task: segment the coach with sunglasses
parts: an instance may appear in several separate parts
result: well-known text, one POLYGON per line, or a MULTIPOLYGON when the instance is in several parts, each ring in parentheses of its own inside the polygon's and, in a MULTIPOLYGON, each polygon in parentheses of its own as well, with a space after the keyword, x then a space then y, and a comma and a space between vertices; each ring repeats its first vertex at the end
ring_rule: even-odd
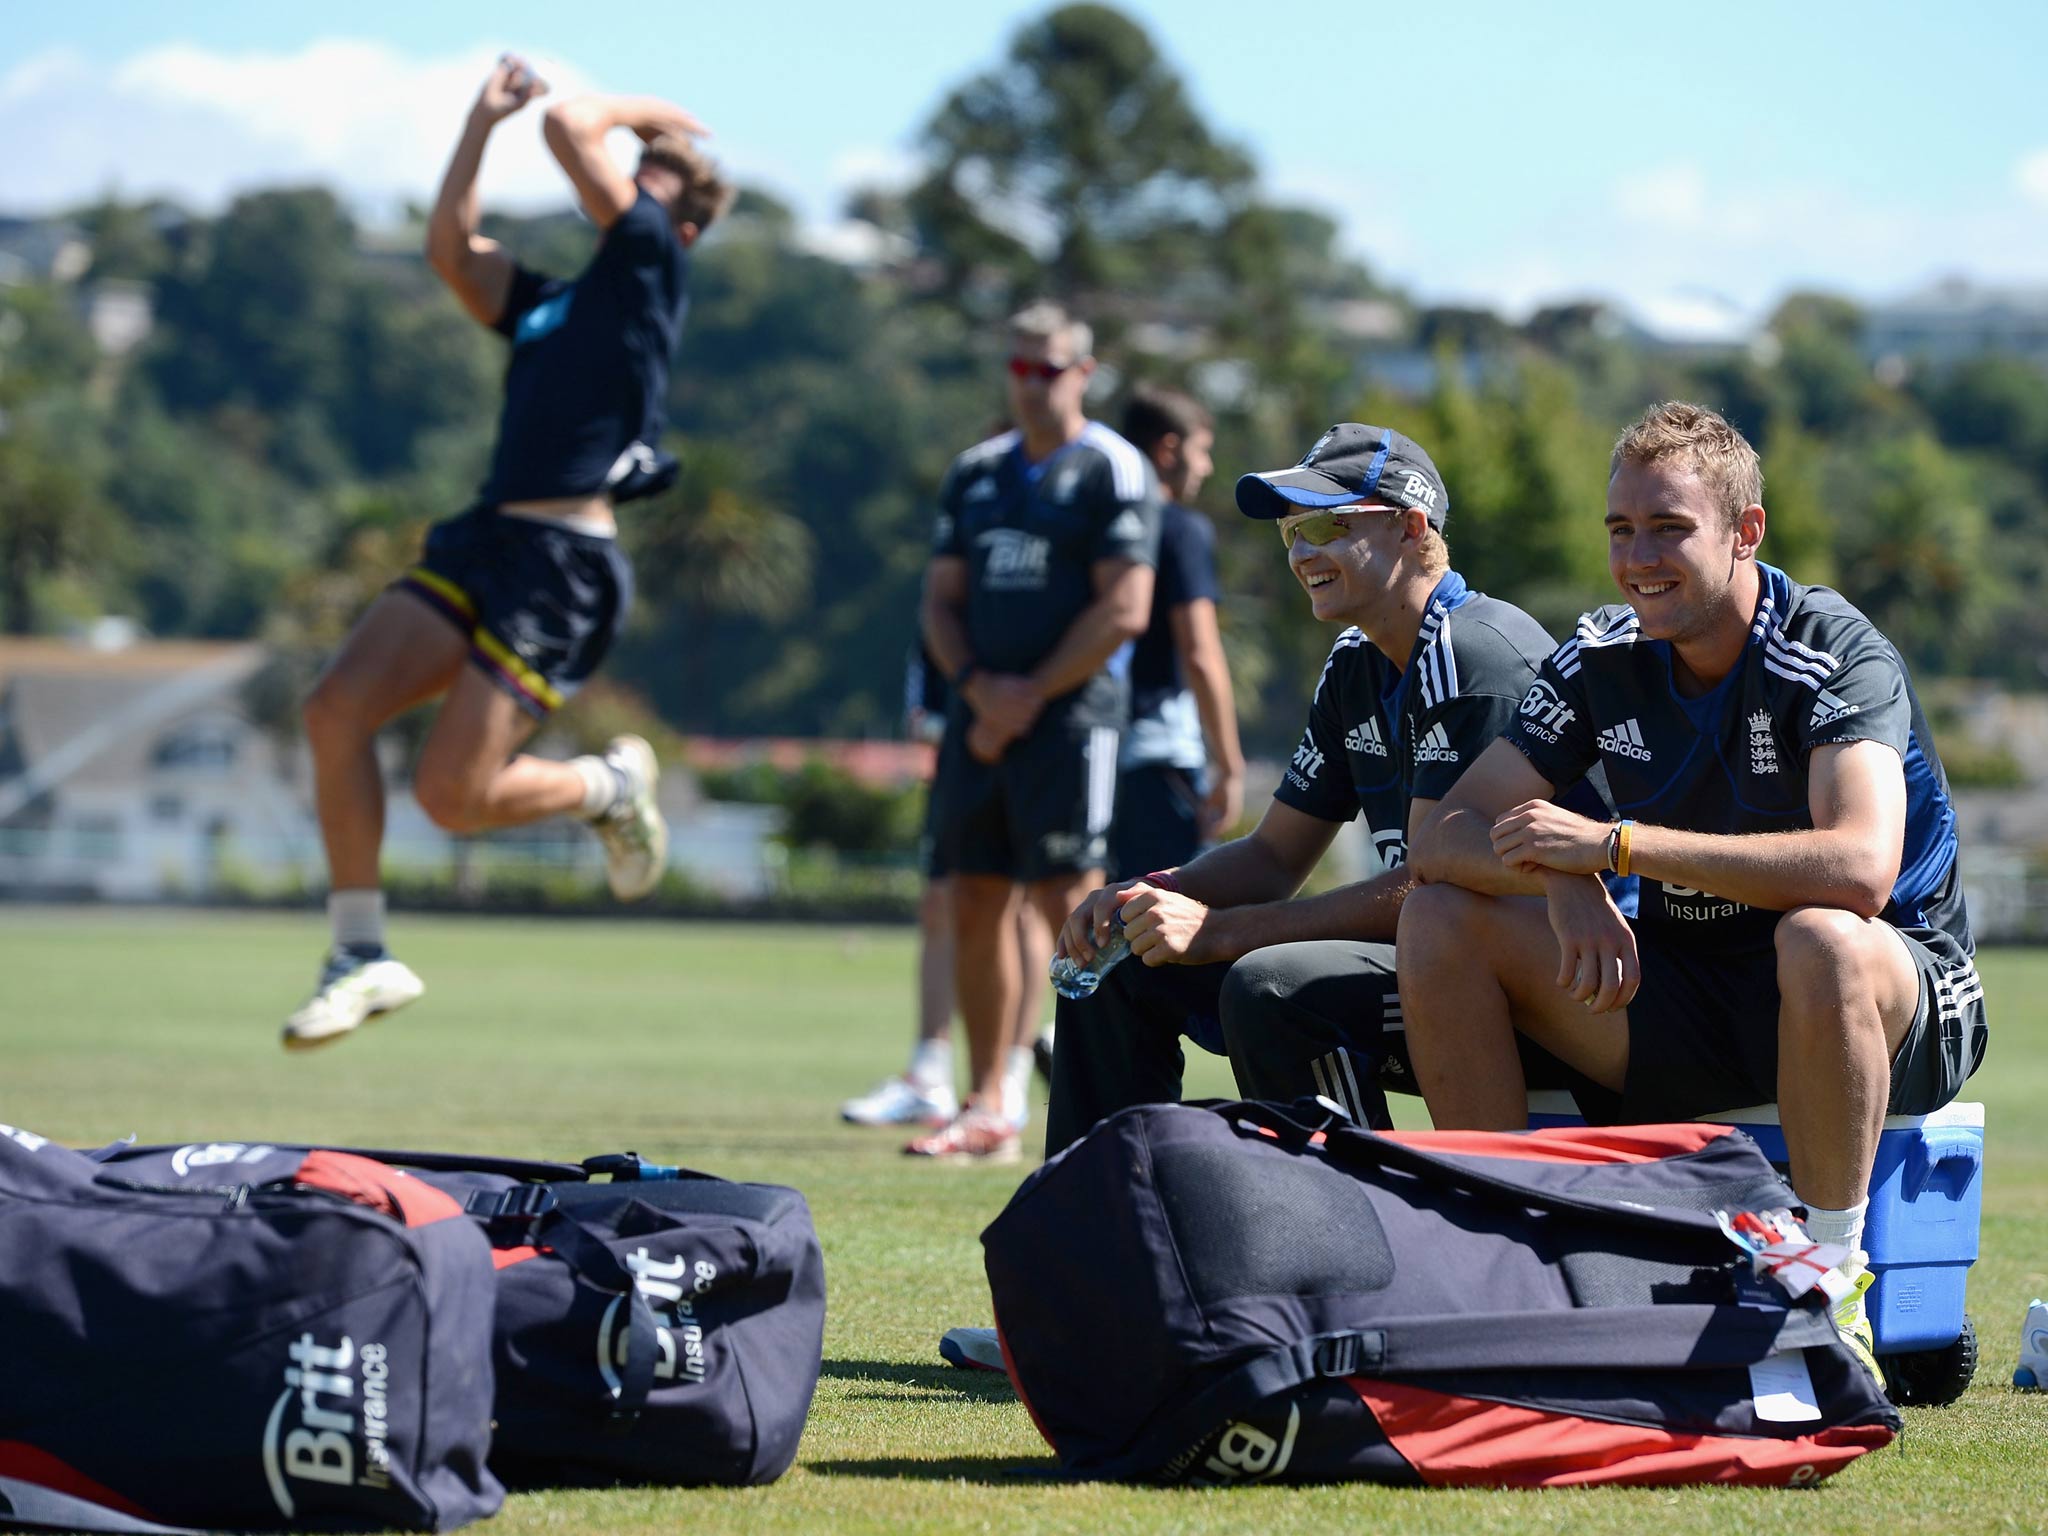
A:
MULTIPOLYGON (((1414 885, 1405 868, 1407 839, 1478 754, 1507 728, 1554 640, 1517 607, 1471 590, 1451 566, 1442 532, 1450 500, 1430 455, 1400 432, 1347 422, 1325 431, 1296 467, 1243 476, 1235 495, 1245 515, 1275 521, 1292 571, 1318 620, 1343 627, 1317 681, 1303 735, 1257 828, 1182 865, 1103 887, 1075 907, 1060 935, 1061 952, 1085 961, 1106 938, 1119 908, 1134 958, 1110 971, 1093 997, 1060 1003, 1046 1155, 1051 1156, 1116 1109, 1179 1099, 1182 1079, 1181 1036, 1231 1059, 1240 1093, 1265 1100, 1320 1094, 1341 1102, 1359 1123, 1387 1124, 1383 1085, 1408 1086, 1393 944, 1400 907, 1414 885), (1296 895, 1343 825, 1362 813, 1383 869, 1366 880, 1312 896, 1296 895)), ((1572 1087, 1558 1066, 1531 1053, 1531 1080, 1572 1087)), ((1562 798, 1604 815, 1600 792, 1584 781, 1562 798)))
POLYGON ((1014 924, 1020 898, 1039 909, 1050 932, 1102 877, 1116 786, 1119 733, 1129 709, 1124 669, 1112 663, 1149 625, 1160 524, 1160 495, 1150 463, 1128 441, 1085 415, 1084 396, 1094 365, 1090 328, 1056 305, 1043 302, 1010 320, 1007 396, 1014 427, 956 458, 944 482, 922 609, 925 642, 954 687, 933 788, 931 875, 953 877, 957 998, 970 1042, 971 1097, 952 1124, 905 1147, 913 1156, 1009 1160, 1018 1155, 1020 1123, 1004 1110, 1002 1084, 1023 985, 1043 983, 1020 975, 1014 924))

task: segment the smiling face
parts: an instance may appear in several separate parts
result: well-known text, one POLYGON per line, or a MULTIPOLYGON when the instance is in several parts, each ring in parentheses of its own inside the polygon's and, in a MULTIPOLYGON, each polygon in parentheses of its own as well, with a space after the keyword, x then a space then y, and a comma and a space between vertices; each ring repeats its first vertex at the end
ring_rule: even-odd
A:
POLYGON ((1693 468, 1674 457, 1646 462, 1623 460, 1609 481, 1607 518, 1610 572, 1639 619, 1644 636, 1671 642, 1681 649, 1711 647, 1745 633, 1756 599, 1755 553, 1763 532, 1763 507, 1746 507, 1732 520, 1693 468))
POLYGON ((1407 521, 1421 516, 1376 504, 1357 503, 1322 512, 1307 512, 1280 520, 1281 537, 1287 542, 1290 569, 1309 597, 1314 617, 1321 622, 1356 624, 1370 633, 1396 591, 1403 534, 1407 521), (1311 538, 1334 532, 1327 542, 1315 543, 1311 538))

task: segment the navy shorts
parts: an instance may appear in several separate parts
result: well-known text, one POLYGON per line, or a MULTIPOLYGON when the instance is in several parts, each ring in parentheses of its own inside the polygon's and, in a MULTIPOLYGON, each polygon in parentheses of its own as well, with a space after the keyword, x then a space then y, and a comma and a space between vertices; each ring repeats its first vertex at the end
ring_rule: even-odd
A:
POLYGON ((553 523, 506 515, 482 505, 430 527, 421 559, 394 584, 428 603, 469 636, 472 662, 538 719, 564 703, 597 668, 623 626, 632 602, 632 572, 615 539, 577 532, 553 523))
POLYGON ((933 854, 929 872, 934 877, 960 874, 1005 876, 1020 882, 1104 868, 1115 800, 1118 731, 1084 724, 1050 711, 995 764, 977 762, 965 747, 970 716, 963 705, 950 712, 933 788, 931 819, 933 854))
POLYGON ((1161 763, 1135 766, 1122 771, 1117 788, 1116 813, 1110 835, 1109 871, 1120 878, 1179 866, 1190 861, 1203 847, 1199 813, 1204 788, 1202 772, 1161 763))
MULTIPOLYGON (((1628 1006, 1629 1060, 1624 1091, 1612 1117, 1628 1124, 1683 1120, 1777 1100, 1779 988, 1775 947, 1717 955, 1678 948, 1637 927, 1642 973, 1641 988, 1628 1006)), ((1971 957, 1944 930, 1899 927, 1920 977, 1920 996, 1915 1018, 1892 1062, 1888 1114, 1926 1114, 1953 1100, 1986 1051, 1987 1027, 1982 988, 1971 957)))

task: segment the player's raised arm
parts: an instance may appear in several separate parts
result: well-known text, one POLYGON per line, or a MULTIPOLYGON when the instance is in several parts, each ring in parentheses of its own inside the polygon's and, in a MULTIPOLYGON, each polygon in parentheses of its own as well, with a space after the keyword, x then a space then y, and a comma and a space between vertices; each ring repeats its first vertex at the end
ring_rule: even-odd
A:
POLYGON ((573 184, 585 213, 602 229, 608 229, 633 206, 640 193, 634 179, 614 162, 605 148, 606 137, 614 128, 625 127, 649 144, 664 136, 701 137, 710 133, 704 124, 682 109, 658 98, 625 96, 590 96, 562 101, 548 108, 544 121, 544 136, 548 147, 573 184))
POLYGON ((477 183, 485 143, 496 124, 547 92, 547 86, 518 55, 502 55, 485 81, 445 171, 428 224, 426 259, 475 319, 486 325, 494 324, 502 313, 513 282, 513 262, 497 243, 479 235, 480 213, 477 183))

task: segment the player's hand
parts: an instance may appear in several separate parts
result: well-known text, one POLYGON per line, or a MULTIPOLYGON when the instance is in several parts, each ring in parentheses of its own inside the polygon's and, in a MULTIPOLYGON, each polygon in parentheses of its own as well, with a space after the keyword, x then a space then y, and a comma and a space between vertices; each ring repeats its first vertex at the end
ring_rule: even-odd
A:
POLYGON ((1044 696, 1034 681, 1023 675, 995 673, 976 673, 969 681, 965 696, 979 719, 985 719, 1005 730, 1013 738, 1029 731, 1043 709, 1044 696))
POLYGON ((1596 874, 1607 870, 1606 848, 1612 824, 1588 819, 1547 800, 1530 800, 1508 810, 1494 821, 1491 832, 1493 850, 1504 864, 1525 872, 1547 869, 1574 874, 1596 874))
POLYGON ((1594 877, 1558 875, 1546 880, 1548 916, 1561 953, 1556 985, 1595 1014, 1627 1007, 1640 986, 1641 970, 1634 931, 1612 902, 1603 883, 1594 877))
POLYGON ((1099 948, 1108 941, 1110 926, 1118 909, 1117 886, 1103 886, 1092 892, 1079 903, 1064 923, 1057 939, 1056 952, 1084 965, 1092 961, 1099 948))
POLYGON ((1243 792, 1243 775, 1241 770, 1236 773, 1217 773, 1199 805, 1197 812, 1198 825, 1203 839, 1212 841, 1224 835, 1238 820, 1242 812, 1243 792))
POLYGON ((990 765, 999 761, 1016 738, 1015 733, 1010 732, 986 717, 978 717, 969 724, 965 743, 970 754, 976 761, 990 765))
POLYGON ((521 56, 507 52, 499 58, 485 81, 473 110, 476 115, 490 122, 497 122, 519 111, 531 101, 547 94, 549 89, 547 82, 537 76, 521 56))
POLYGON ((710 137, 713 131, 691 114, 669 103, 651 100, 639 119, 631 125, 633 131, 644 142, 650 143, 662 136, 696 137, 710 137))
POLYGON ((1114 892, 1123 911, 1124 931, 1133 955, 1151 967, 1173 964, 1200 964, 1223 958, 1209 929, 1210 907, 1185 895, 1138 883, 1114 892))

